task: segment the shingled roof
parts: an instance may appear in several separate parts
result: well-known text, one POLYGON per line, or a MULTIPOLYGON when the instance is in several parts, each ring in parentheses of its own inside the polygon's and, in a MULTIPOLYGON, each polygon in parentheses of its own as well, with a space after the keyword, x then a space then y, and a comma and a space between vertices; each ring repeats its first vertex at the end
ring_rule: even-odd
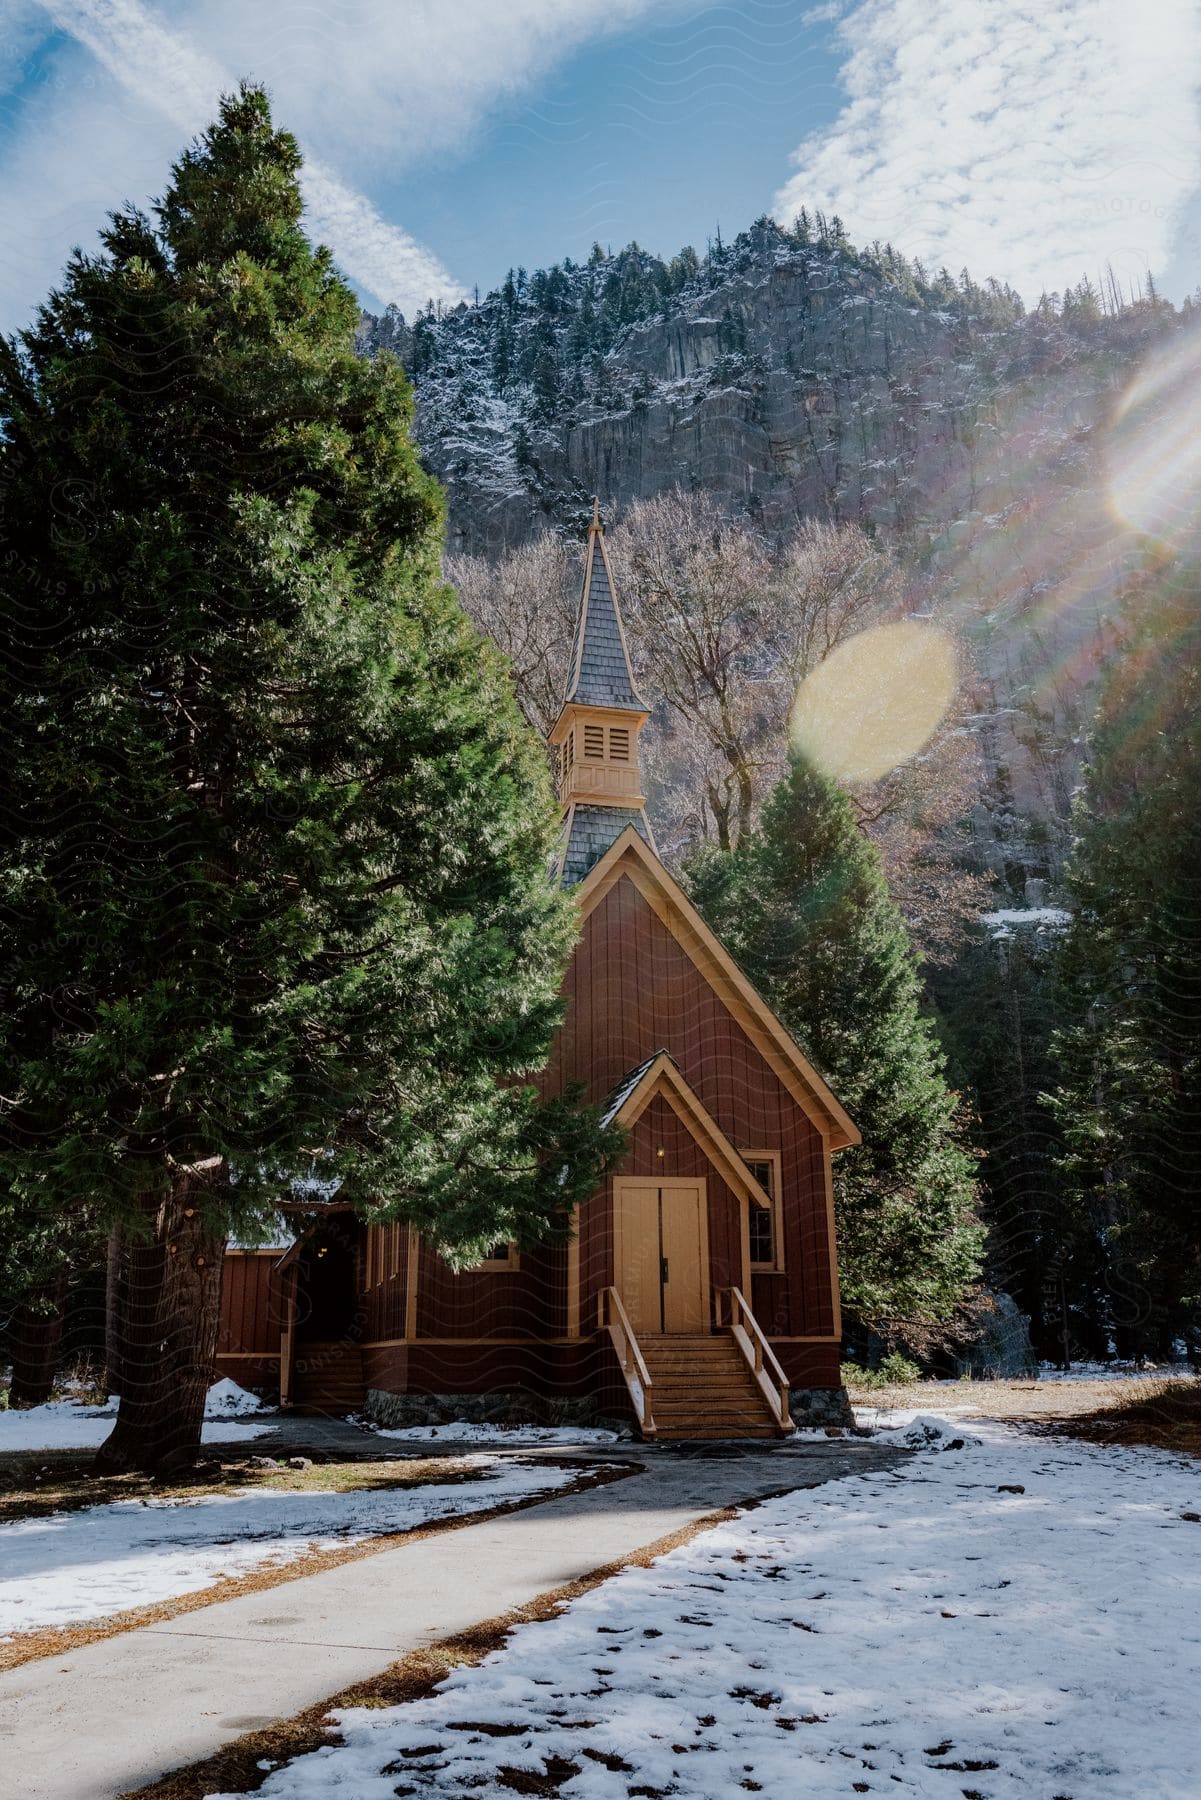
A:
POLYGON ((589 529, 581 608, 573 650, 570 680, 564 702, 643 712, 650 710, 636 689, 606 557, 597 510, 589 529))
POLYGON ((642 808, 621 808, 610 806, 592 806, 576 804, 571 810, 567 830, 567 840, 562 852, 559 878, 562 886, 569 886, 583 879, 600 858, 627 827, 632 825, 644 840, 654 848, 642 808))

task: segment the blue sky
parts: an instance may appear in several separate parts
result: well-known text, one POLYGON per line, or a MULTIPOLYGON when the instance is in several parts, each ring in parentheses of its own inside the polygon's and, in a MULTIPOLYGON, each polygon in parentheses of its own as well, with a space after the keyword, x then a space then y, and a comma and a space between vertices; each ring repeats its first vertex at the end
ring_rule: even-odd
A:
POLYGON ((0 50, 0 328, 17 328, 58 273, 73 243, 91 244, 108 206, 157 193, 180 146, 211 117, 217 93, 244 73, 263 79, 306 152, 308 218, 370 304, 394 299, 409 312, 432 292, 448 299, 497 284, 510 264, 539 265, 633 238, 666 255, 721 228, 728 236, 765 210, 788 219, 802 202, 841 213, 855 239, 887 238, 931 262, 1011 280, 1030 298, 1113 264, 1125 284, 1151 269, 1176 299, 1201 282, 1201 0, 1156 0, 1148 10, 1115 0, 852 0, 812 6, 797 0, 371 0, 6 0, 0 50))
POLYGON ((594 240, 617 247, 633 240, 666 255, 689 243, 700 250, 718 225, 729 236, 768 208, 799 138, 835 118, 840 103, 838 48, 827 22, 802 22, 801 8, 771 5, 740 9, 718 6, 644 22, 609 41, 595 42, 554 70, 529 99, 501 107, 480 130, 470 154, 448 167, 431 162, 409 187, 406 215, 418 236, 435 243, 452 267, 489 286, 515 261, 534 267, 586 253, 594 240))

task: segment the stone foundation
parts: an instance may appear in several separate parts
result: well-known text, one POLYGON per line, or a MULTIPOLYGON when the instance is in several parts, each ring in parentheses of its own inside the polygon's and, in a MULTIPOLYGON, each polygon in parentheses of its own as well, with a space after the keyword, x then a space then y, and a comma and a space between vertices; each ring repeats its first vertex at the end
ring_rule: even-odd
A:
MULTIPOLYGON (((399 1393, 369 1388, 363 1410, 366 1417, 385 1428, 393 1429, 424 1425, 443 1426, 459 1420, 474 1424, 599 1427, 630 1435, 630 1421, 602 1414, 593 1396, 551 1398, 525 1392, 473 1393, 457 1394, 399 1393)), ((854 1429, 855 1421, 846 1389, 795 1388, 790 1391, 790 1411, 795 1424, 800 1429, 831 1426, 854 1429)))
POLYGON ((588 1426, 628 1432, 628 1421, 603 1416, 592 1396, 552 1398, 521 1392, 451 1394, 398 1393, 369 1388, 363 1410, 367 1418, 388 1429, 425 1425, 445 1425, 459 1420, 474 1424, 560 1426, 588 1426))
POLYGON ((801 1429, 814 1427, 835 1426, 854 1428, 855 1422, 850 1402, 845 1388, 840 1387, 836 1389, 796 1388, 790 1390, 789 1405, 794 1424, 801 1429))

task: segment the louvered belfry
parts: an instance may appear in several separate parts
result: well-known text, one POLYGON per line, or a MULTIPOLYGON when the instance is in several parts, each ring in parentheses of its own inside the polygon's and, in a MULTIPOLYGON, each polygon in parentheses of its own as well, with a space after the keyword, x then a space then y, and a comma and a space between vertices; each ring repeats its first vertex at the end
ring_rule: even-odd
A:
POLYGON ((557 752, 558 789, 564 809, 564 829, 559 877, 564 886, 579 882, 628 826, 632 825, 653 849, 655 843, 646 817, 639 762, 639 736, 651 713, 635 684, 613 578, 606 551, 597 502, 589 528, 581 602, 564 705, 548 740, 557 752))

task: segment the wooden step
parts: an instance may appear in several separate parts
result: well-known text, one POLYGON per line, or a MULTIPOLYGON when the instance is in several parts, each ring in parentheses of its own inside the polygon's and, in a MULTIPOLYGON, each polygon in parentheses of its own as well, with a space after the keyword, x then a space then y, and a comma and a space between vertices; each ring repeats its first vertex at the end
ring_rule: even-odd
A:
POLYGON ((715 1336, 692 1339, 675 1336, 648 1335, 639 1338, 640 1347, 648 1354, 711 1355, 718 1356, 726 1354, 732 1346, 731 1339, 715 1336))
POLYGON ((644 1356, 649 1368, 677 1369, 683 1372, 700 1369, 714 1370, 737 1364, 745 1367, 743 1360, 736 1352, 716 1355, 668 1353, 648 1353, 644 1350, 644 1356))
POLYGON ((698 1392, 695 1388, 675 1389, 654 1382, 650 1389, 653 1409, 658 1412, 670 1407, 684 1407, 695 1412, 705 1407, 727 1410, 759 1411, 765 1403, 759 1389, 746 1386, 715 1391, 708 1389, 698 1392))
POLYGON ((736 1349, 727 1354, 716 1356, 682 1356, 673 1354, 659 1355, 644 1355, 648 1367, 653 1370, 659 1369, 684 1375, 703 1370, 707 1373, 717 1374, 731 1368, 746 1368, 747 1364, 736 1349))
POLYGON ((656 1419, 679 1416, 710 1416, 714 1418, 761 1417, 767 1414, 760 1396, 745 1395, 712 1401, 706 1396, 689 1395, 667 1396, 652 1389, 651 1402, 652 1410, 656 1419))
POLYGON ((693 1337, 674 1334, 645 1334, 638 1339, 645 1353, 654 1353, 675 1351, 692 1354, 701 1353, 723 1354, 732 1346, 730 1337, 717 1334, 693 1337))
POLYGON ((652 1375, 661 1373, 666 1379, 690 1381, 701 1378, 708 1380, 718 1380, 732 1374, 751 1374, 749 1367, 741 1357, 736 1356, 726 1359, 680 1364, 669 1362, 648 1362, 648 1367, 652 1375))
POLYGON ((774 1425, 759 1423, 741 1423, 726 1430, 716 1426, 712 1421, 698 1419, 690 1425, 667 1424, 662 1426, 656 1419, 655 1438, 665 1441, 749 1440, 762 1440, 775 1439, 777 1435, 774 1425))
POLYGON ((365 1401, 361 1346, 342 1342, 316 1341, 296 1344, 291 1390, 291 1401, 294 1409, 301 1411, 343 1414, 359 1410, 365 1401))
POLYGON ((754 1376, 732 1336, 727 1332, 718 1334, 640 1337, 639 1342, 651 1379, 651 1407, 657 1438, 667 1441, 738 1439, 768 1440, 778 1435, 774 1417, 754 1376))
POLYGON ((765 1402, 758 1387, 741 1386, 716 1392, 708 1388, 698 1388, 693 1385, 673 1387, 663 1384, 653 1383, 651 1389, 654 1410, 658 1411, 666 1407, 685 1407, 697 1413, 707 1406, 723 1410, 758 1410, 765 1402))

